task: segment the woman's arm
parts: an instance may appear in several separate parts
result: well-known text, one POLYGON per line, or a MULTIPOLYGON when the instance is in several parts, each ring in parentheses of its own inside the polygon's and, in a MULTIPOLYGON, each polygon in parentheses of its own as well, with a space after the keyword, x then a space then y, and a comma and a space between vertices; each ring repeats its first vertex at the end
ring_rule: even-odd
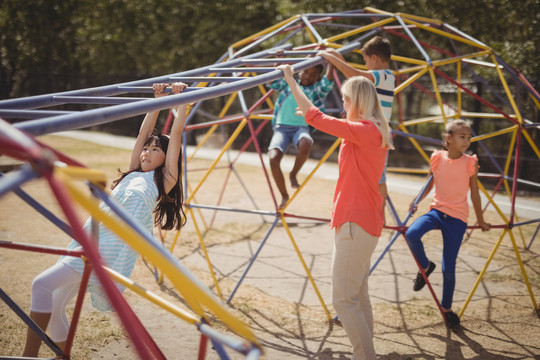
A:
POLYGON ((362 76, 367 78, 374 83, 374 78, 370 71, 366 71, 357 69, 348 64, 340 53, 333 49, 328 49, 330 50, 320 51, 316 54, 322 57, 328 62, 334 66, 340 71, 348 78, 355 76, 362 76))
MULTIPOLYGON (((136 170, 140 168, 140 155, 142 152, 145 143, 147 139, 151 136, 155 126, 159 114, 159 110, 154 112, 147 113, 141 125, 132 153, 129 167, 129 171, 136 170)), ((155 97, 157 98, 168 95, 162 91, 167 87, 171 85, 168 84, 161 83, 157 84, 153 84, 153 88, 155 97)))
POLYGON ((477 176, 478 168, 473 176, 470 177, 470 195, 473 206, 477 220, 478 225, 481 227, 482 231, 486 231, 490 230, 491 225, 485 222, 483 217, 483 213, 481 204, 481 200, 478 187, 477 176))
POLYGON ((284 73, 284 78, 291 90, 291 92, 297 103, 304 117, 306 115, 309 109, 313 105, 312 103, 302 90, 299 85, 294 78, 294 73, 290 65, 281 65, 276 68, 280 70, 284 73))

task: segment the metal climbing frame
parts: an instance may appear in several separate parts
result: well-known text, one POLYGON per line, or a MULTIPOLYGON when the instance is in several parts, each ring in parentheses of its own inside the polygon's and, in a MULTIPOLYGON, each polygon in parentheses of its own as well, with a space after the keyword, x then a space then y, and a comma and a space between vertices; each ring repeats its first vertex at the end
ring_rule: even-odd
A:
MULTIPOLYGON (((283 209, 260 210, 238 209, 221 204, 221 197, 227 185, 227 176, 216 204, 198 204, 196 194, 210 173, 218 168, 219 163, 245 128, 251 136, 241 147, 238 157, 251 144, 255 145, 269 192, 277 205, 257 136, 270 117, 273 102, 263 85, 281 77, 281 72, 275 69, 275 64, 290 63, 297 72, 324 61, 316 55, 318 49, 333 48, 345 55, 359 52, 361 44, 376 34, 411 43, 417 54, 416 58, 393 53, 392 61, 397 78, 394 135, 406 137, 418 151, 419 157, 429 163, 429 158, 420 142, 441 143, 436 140, 414 133, 414 125, 445 123, 457 118, 487 118, 509 125, 488 133, 476 134, 473 141, 478 142, 499 173, 481 174, 479 179, 496 178, 499 182, 490 195, 480 181, 480 188, 495 211, 500 215, 501 223, 494 226, 503 230, 460 315, 460 317, 505 235, 509 235, 534 307, 538 306, 536 302, 514 238, 514 229, 540 222, 540 218, 520 222, 514 209, 519 183, 540 187, 538 183, 518 178, 522 142, 528 144, 540 160, 540 152, 531 135, 540 125, 525 119, 506 79, 514 79, 514 91, 524 90, 535 107, 540 108, 540 96, 521 73, 500 59, 489 46, 440 21, 402 13, 390 13, 371 8, 338 13, 297 15, 229 46, 229 51, 215 64, 188 71, 133 82, 11 100, 0 101, 0 118, 26 120, 15 124, 15 128, 34 136, 60 131, 84 128, 188 103, 193 104, 192 115, 203 101, 219 97, 227 97, 226 105, 214 121, 186 125, 186 131, 208 127, 208 134, 199 146, 222 124, 236 124, 236 128, 198 184, 190 182, 189 159, 185 159, 185 205, 198 232, 201 245, 218 294, 223 298, 195 212, 202 209, 242 212, 249 215, 274 217, 272 223, 228 301, 232 298, 278 222, 282 223, 329 319, 330 315, 288 226, 288 219, 300 218, 324 222, 329 221, 304 214, 290 214, 286 210, 306 184, 339 145, 339 139, 330 147, 317 166, 302 183, 283 209), (413 88, 423 93, 438 106, 440 114, 418 118, 406 118, 406 105, 401 95, 413 88), (471 78, 482 81, 478 68, 491 70, 504 90, 503 95, 489 87, 490 100, 475 93, 463 80, 471 78), (145 97, 129 97, 134 94, 150 94, 152 83, 182 81, 191 85, 181 94, 156 99, 145 97), (511 135, 506 163, 501 167, 492 155, 486 140, 511 135), (493 198, 501 186, 505 187, 511 202, 511 214, 507 218, 493 198), (475 99, 487 110, 483 113, 467 111, 466 96, 475 99), (67 104, 96 106, 85 111, 50 110, 67 104), (243 92, 259 90, 261 94, 250 107, 243 92), (445 39, 450 45, 450 50, 430 43, 433 37, 445 39), (237 100, 242 110, 241 114, 228 114, 231 104, 237 100), (443 96, 442 85, 453 88, 454 99, 443 96), (258 127, 253 124, 256 120, 262 120, 258 127), (428 78, 427 84, 419 81, 428 78)), ((399 225, 388 229, 396 232, 394 239, 405 230, 410 216, 401 221, 394 210, 393 215, 399 225)), ((228 159, 228 169, 238 177, 234 167, 236 160, 228 159)), ((394 171, 417 173, 423 169, 389 169, 394 171)), ((201 216, 204 227, 210 224, 201 216)), ((528 247, 534 242, 535 232, 528 247)), ((363 66, 350 63, 359 69, 363 66)))

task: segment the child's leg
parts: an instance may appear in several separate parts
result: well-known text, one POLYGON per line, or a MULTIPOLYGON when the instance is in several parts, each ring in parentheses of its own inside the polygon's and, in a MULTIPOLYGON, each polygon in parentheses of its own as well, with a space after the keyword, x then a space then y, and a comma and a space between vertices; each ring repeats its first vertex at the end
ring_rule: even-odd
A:
POLYGON ((423 269, 427 269, 429 265, 429 259, 427 258, 423 244, 421 240, 422 236, 429 231, 440 226, 439 215, 437 211, 432 209, 427 213, 423 215, 413 222, 405 233, 405 238, 411 250, 423 269))
POLYGON ((297 148, 298 152, 293 168, 290 173, 290 179, 292 188, 298 188, 299 184, 297 180, 297 175, 303 165, 308 159, 310 154, 313 141, 309 133, 309 127, 299 127, 298 131, 295 134, 293 141, 297 148))
POLYGON ((452 307, 453 297, 455 286, 455 269, 457 257, 467 225, 466 223, 458 219, 446 215, 442 222, 441 227, 443 238, 443 252, 442 267, 441 267, 443 275, 443 292, 441 304, 442 307, 447 310, 452 307))
POLYGON ((286 151, 291 142, 293 134, 291 131, 290 127, 279 125, 274 126, 274 132, 268 148, 268 156, 269 156, 271 172, 277 187, 282 197, 281 203, 277 206, 280 209, 284 207, 289 198, 285 183, 284 177, 280 166, 283 155, 286 151))
MULTIPOLYGON (((36 323, 39 327, 45 331, 50 322, 52 328, 57 328, 56 321, 53 325, 51 313, 56 312, 55 307, 59 309, 54 302, 61 300, 57 295, 68 295, 74 292, 69 290, 75 287, 75 294, 77 285, 80 283, 81 277, 78 273, 63 263, 57 263, 40 274, 34 279, 32 287, 31 311, 30 316, 36 323), (55 294, 58 290, 62 290, 59 294, 55 294)), ((25 348, 23 355, 37 357, 41 344, 41 340, 34 331, 29 328, 28 330, 25 348)), ((67 305, 69 299, 60 302, 67 305)), ((65 305, 62 311, 65 317, 65 305)), ((63 340, 57 338, 55 340, 63 340)))

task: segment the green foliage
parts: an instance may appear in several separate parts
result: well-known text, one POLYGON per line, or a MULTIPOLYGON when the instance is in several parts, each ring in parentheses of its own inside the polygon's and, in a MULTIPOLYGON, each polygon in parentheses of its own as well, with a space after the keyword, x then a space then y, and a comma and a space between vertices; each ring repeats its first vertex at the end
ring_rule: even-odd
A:
MULTIPOLYGON (((106 84, 181 71, 214 63, 226 52, 229 45, 298 13, 311 13, 345 11, 371 6, 388 12, 402 12, 444 21, 492 47, 508 62, 534 81, 540 78, 540 65, 535 58, 540 46, 539 22, 540 18, 540 2, 536 0, 521 0, 519 6, 512 0, 455 0, 451 2, 444 0, 377 0, 373 1, 331 0, 270 0, 262 2, 245 0, 68 0, 61 1, 45 0, 24 1, 16 0, 3 0, 0 9, 0 98, 16 97, 106 84)), ((399 41, 393 41, 393 45, 403 54, 415 50, 409 46, 402 49, 399 41)))

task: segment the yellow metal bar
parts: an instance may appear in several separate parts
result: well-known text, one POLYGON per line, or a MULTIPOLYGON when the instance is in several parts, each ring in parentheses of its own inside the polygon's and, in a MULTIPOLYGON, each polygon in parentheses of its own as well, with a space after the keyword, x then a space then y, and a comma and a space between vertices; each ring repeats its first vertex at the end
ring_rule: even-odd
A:
POLYGON ((198 191, 199 189, 219 162, 223 155, 230 147, 247 123, 246 117, 239 124, 236 129, 227 142, 224 146, 221 152, 217 157, 194 190, 185 202, 190 203, 192 199, 198 191))
POLYGON ((199 322, 199 318, 198 318, 157 295, 140 285, 125 277, 119 273, 107 267, 103 267, 108 273, 113 280, 136 293, 138 295, 146 299, 172 314, 191 324, 195 324, 199 322))
POLYGON ((440 25, 443 25, 444 23, 442 21, 414 15, 410 15, 412 14, 398 12, 397 15, 398 15, 403 18, 407 18, 413 20, 424 22, 428 22, 433 23, 440 25))
POLYGON ((256 120, 256 119, 263 120, 271 120, 273 117, 273 115, 269 114, 254 114, 250 115, 250 118, 256 120))
POLYGON ((392 17, 386 19, 380 20, 368 25, 362 27, 356 28, 353 30, 347 31, 335 36, 330 37, 326 39, 326 41, 331 42, 335 42, 335 41, 343 39, 377 27, 383 26, 396 20, 392 17))
MULTIPOLYGON (((457 87, 457 100, 458 110, 458 114, 461 114, 462 112, 462 89, 459 87, 457 87)), ((462 70, 462 66, 461 62, 458 62, 456 66, 457 74, 457 80, 458 84, 461 84, 462 70)))
POLYGON ((436 96, 441 112, 443 119, 445 126, 447 122, 447 118, 444 110, 444 106, 442 98, 439 91, 435 74, 432 67, 428 67, 428 68, 432 82, 436 96))
POLYGON ((508 230, 504 229, 501 233, 499 239, 495 244, 484 266, 476 280, 465 302, 459 312, 458 316, 461 318, 465 311, 481 281, 491 262, 505 235, 508 230))
POLYGON ((231 45, 231 48, 236 48, 240 46, 242 46, 251 42, 262 36, 280 28, 281 27, 287 24, 295 21, 301 17, 300 15, 296 15, 292 17, 281 22, 261 31, 241 40, 231 45))
POLYGON ((512 243, 513 248, 516 255, 516 259, 517 259, 520 266, 521 271, 533 305, 533 310, 538 310, 538 304, 535 299, 530 282, 529 281, 526 271, 521 258, 520 253, 518 248, 512 231, 509 232, 512 243))
POLYGON ((55 169, 62 172, 68 176, 75 179, 80 180, 86 180, 90 181, 94 183, 106 183, 107 179, 106 175, 101 171, 82 167, 72 166, 66 167, 56 167, 55 169))
POLYGON ((498 137, 497 136, 516 131, 518 127, 517 125, 516 125, 511 126, 511 127, 494 132, 486 134, 481 135, 474 137, 474 141, 478 141, 494 137, 498 137))
POLYGON ((432 117, 428 117, 411 120, 404 121, 402 124, 404 126, 411 126, 420 124, 425 123, 433 122, 441 120, 443 120, 442 116, 430 116, 432 117))
POLYGON ((450 58, 442 60, 437 60, 433 61, 433 66, 438 67, 455 63, 459 63, 467 59, 483 56, 490 55, 491 51, 488 50, 469 54, 461 56, 455 57, 450 58))
POLYGON ((194 150, 192 154, 187 158, 187 162, 193 161, 192 160, 200 149, 206 142, 213 133, 217 130, 218 126, 217 124, 211 126, 209 130, 205 133, 205 135, 197 145, 194 150))
MULTIPOLYGON (((465 111, 461 113, 462 117, 477 117, 495 119, 505 119, 505 116, 501 114, 497 113, 487 113, 471 112, 467 112, 465 111)), ((511 117, 515 117, 515 115, 511 114, 508 115, 511 117)))
POLYGON ((522 131, 522 133, 526 139, 537 156, 540 160, 540 152, 538 148, 531 137, 530 136, 527 131, 522 131))
POLYGON ((203 318, 205 315, 201 305, 202 304, 210 310, 228 326, 232 330, 247 340, 259 346, 259 341, 248 326, 231 314, 217 298, 214 298, 211 292, 200 287, 186 274, 179 269, 164 256, 161 252, 156 249, 145 239, 125 224, 120 222, 104 213, 99 207, 96 201, 92 198, 87 197, 78 190, 66 176, 63 177, 64 182, 71 196, 94 217, 108 227, 131 246, 140 254, 144 254, 145 257, 164 272, 182 295, 193 311, 203 318))
POLYGON ((370 12, 383 15, 388 15, 393 16, 394 14, 390 12, 384 11, 376 8, 370 7, 365 7, 364 10, 370 12))
POLYGON ((452 39, 468 44, 472 46, 486 50, 489 50, 489 47, 476 43, 460 36, 455 35, 435 28, 421 24, 421 23, 405 18, 404 17, 403 21, 408 24, 414 25, 421 29, 435 33, 439 35, 445 36, 452 39))
MULTIPOLYGON (((423 60, 412 58, 401 56, 396 55, 392 55, 391 58, 393 60, 400 62, 414 64, 419 65, 426 66, 429 64, 424 60, 423 60)), ((399 69, 400 73, 405 70, 403 69, 399 69)), ((416 71, 416 69, 413 70, 416 71)))
MULTIPOLYGON (((429 165, 430 159, 414 138, 409 137, 409 139, 413 145, 419 152, 421 156, 425 159, 429 165)), ((406 127, 401 124, 399 126, 403 132, 408 133, 409 133, 406 128, 406 127)))
POLYGON ((512 155, 516 141, 517 135, 517 131, 514 131, 512 135, 506 160, 504 170, 504 174, 507 175, 508 173, 509 168, 511 164, 512 159, 512 155))
POLYGON ((309 270, 294 238, 286 221, 285 222, 285 217, 281 217, 281 221, 283 226, 287 233, 296 252, 305 271, 313 287, 320 302, 324 309, 327 316, 328 320, 332 320, 332 317, 319 291, 309 270))
POLYGON ((429 172, 429 170, 423 169, 410 169, 391 167, 387 167, 387 172, 400 173, 420 174, 428 174, 429 172))
MULTIPOLYGON (((192 160, 195 156, 200 148, 204 145, 209 138, 217 129, 219 125, 215 124, 216 125, 212 125, 203 138, 197 145, 193 153, 187 160, 188 162, 192 160)), ((226 103, 218 116, 218 118, 220 118, 224 117, 227 112, 235 99, 237 95, 236 91, 229 96, 229 97, 226 103)))
POLYGON ((187 209, 189 210, 187 211, 191 213, 191 215, 196 232, 203 251, 206 262, 213 281, 216 288, 216 291, 218 295, 223 300, 223 296, 216 276, 211 262, 205 245, 203 237, 193 213, 192 208, 187 209))
POLYGON ((523 119, 511 93, 503 74, 495 57, 492 53, 491 57, 494 64, 497 65, 496 68, 497 72, 505 90, 507 96, 516 115, 517 119, 521 125, 522 123, 523 125, 523 119))
POLYGON ((483 185, 480 181, 478 181, 478 185, 480 190, 485 195, 489 202, 494 208, 506 225, 510 224, 509 223, 509 220, 498 206, 493 199, 493 198, 487 191, 483 185))
POLYGON ((405 88, 415 81, 423 75, 429 70, 427 69, 429 68, 425 67, 423 69, 407 79, 407 80, 402 83, 397 87, 395 88, 394 93, 395 94, 399 93, 400 92, 405 88))
POLYGON ((301 184, 292 195, 286 203, 279 211, 283 213, 288 206, 293 200, 301 190, 309 181, 314 175, 319 168, 325 163, 328 158, 334 151, 341 142, 341 138, 338 138, 319 161, 315 167, 301 184))

